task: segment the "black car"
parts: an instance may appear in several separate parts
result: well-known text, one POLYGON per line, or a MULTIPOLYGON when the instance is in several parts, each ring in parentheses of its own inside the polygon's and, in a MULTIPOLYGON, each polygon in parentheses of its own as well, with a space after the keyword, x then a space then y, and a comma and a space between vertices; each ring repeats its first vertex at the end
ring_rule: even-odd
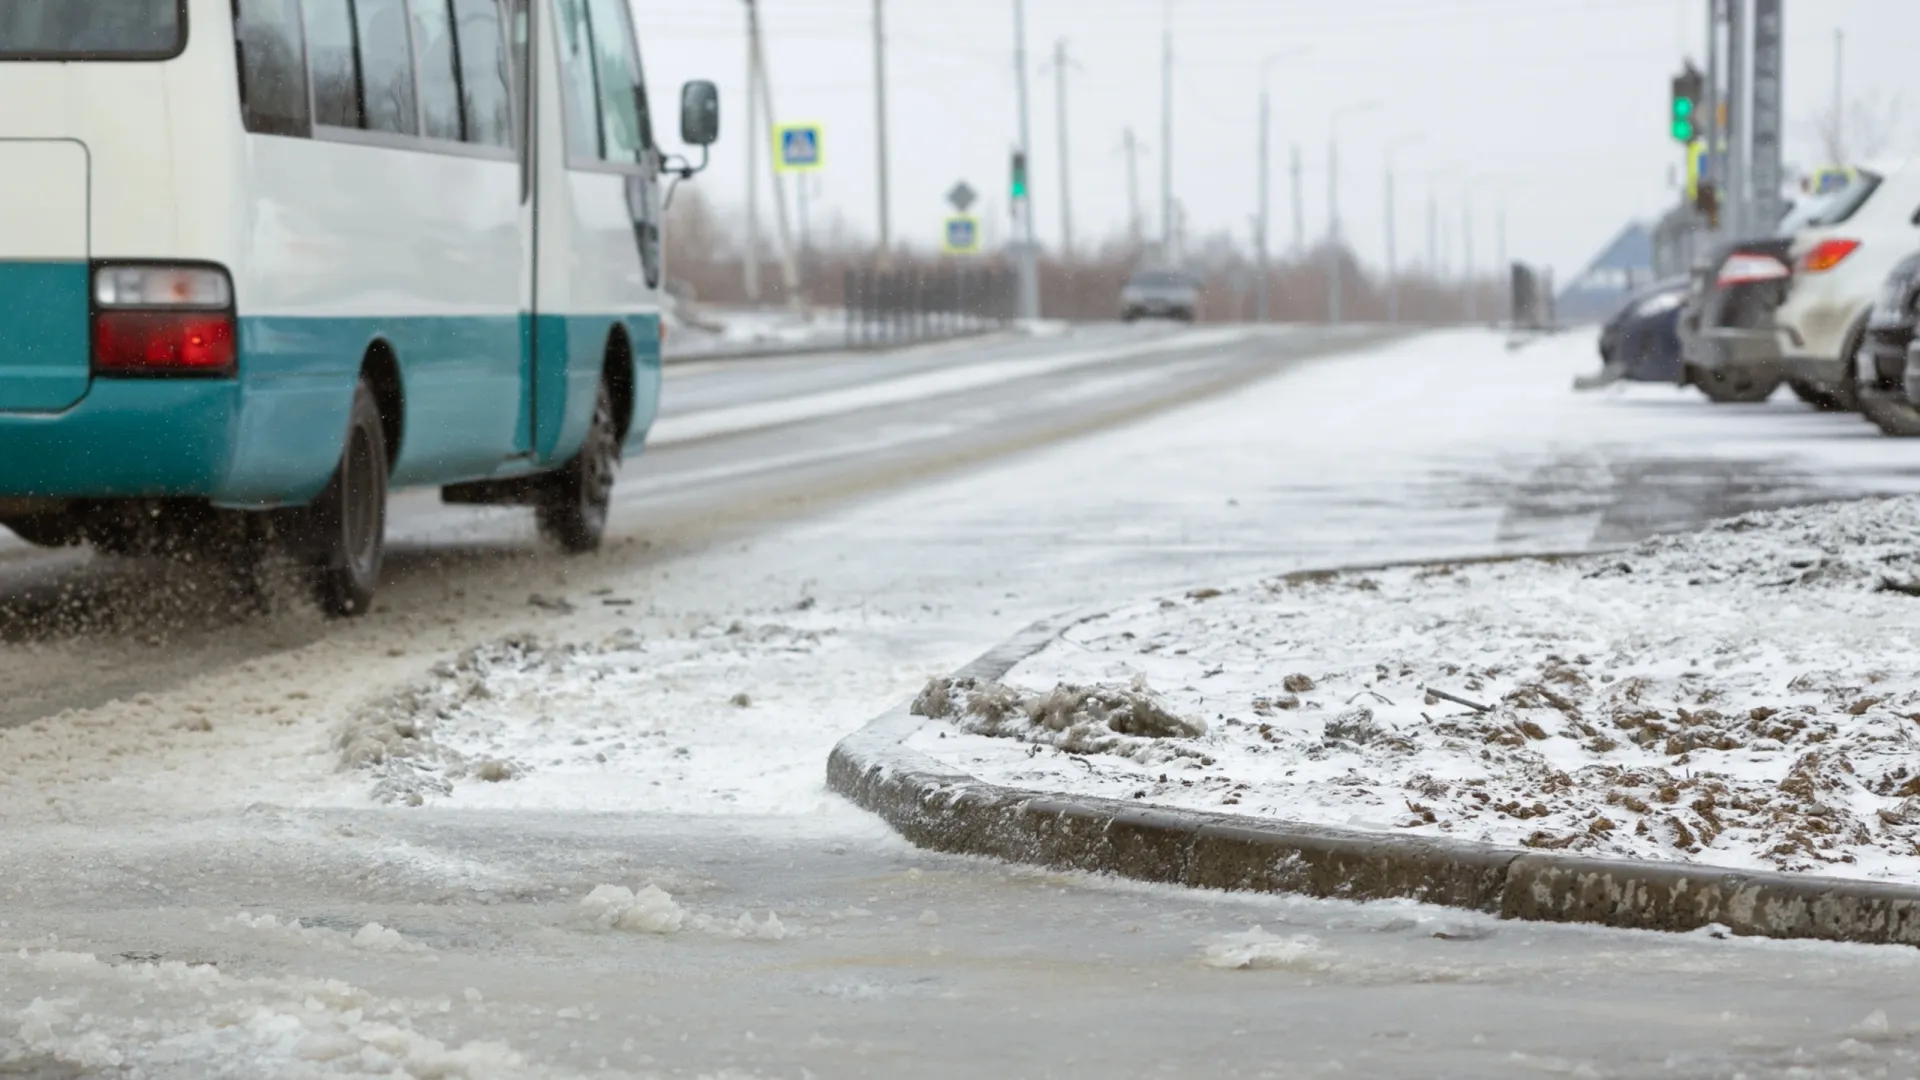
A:
MULTIPOLYGON (((1696 386, 1715 403, 1754 403, 1770 397, 1783 380, 1778 345, 1773 331, 1772 312, 1784 300, 1791 276, 1790 237, 1764 237, 1724 245, 1697 270, 1692 292, 1680 317, 1679 329, 1684 357, 1679 382, 1696 386)), ((1838 404, 1820 397, 1818 387, 1795 382, 1793 389, 1806 401, 1826 408, 1838 404)))
POLYGON ((1677 324, 1681 310, 1689 294, 1691 283, 1688 278, 1675 278, 1662 281, 1634 293, 1614 316, 1602 328, 1598 346, 1608 377, 1635 381, 1674 382, 1679 378, 1682 360, 1677 324))
POLYGON ((1920 252, 1902 259, 1889 273, 1870 312, 1862 345, 1855 359, 1860 412, 1891 436, 1920 437, 1920 395, 1909 401, 1910 389, 1920 390, 1908 361, 1916 335, 1916 319, 1920 317, 1920 252))

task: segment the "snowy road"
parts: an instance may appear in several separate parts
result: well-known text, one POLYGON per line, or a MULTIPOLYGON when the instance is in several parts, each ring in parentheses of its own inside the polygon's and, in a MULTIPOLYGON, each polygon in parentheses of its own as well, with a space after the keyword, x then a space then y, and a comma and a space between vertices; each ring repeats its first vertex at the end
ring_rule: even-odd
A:
POLYGON ((208 581, 176 569, 5 552, 0 681, 0 1077, 251 1075, 387 1075, 1083 1076, 1913 1075, 1920 1021, 1908 998, 1920 958, 1904 952, 1519 926, 1433 909, 1191 895, 985 865, 916 853, 823 790, 826 749, 875 711, 1038 616, 1165 589, 1332 562, 1615 543, 1743 509, 1839 495, 1920 490, 1920 450, 1790 405, 1721 410, 1659 386, 1573 397, 1568 380, 1591 365, 1591 341, 1572 337, 1509 354, 1490 336, 1457 332, 1380 346, 1377 335, 1300 330, 1227 339, 1092 333, 1054 341, 950 346, 905 368, 694 366, 670 376, 667 421, 780 404, 770 425, 663 444, 624 473, 615 542, 604 555, 571 563, 533 553, 523 515, 398 501, 392 582, 366 621, 330 626, 298 610, 238 621, 208 581), (1014 357, 1105 351, 1119 354, 998 382, 952 373, 1014 357), (623 916, 580 904, 599 885, 660 887, 623 916), (471 646, 522 638, 449 663, 471 646))

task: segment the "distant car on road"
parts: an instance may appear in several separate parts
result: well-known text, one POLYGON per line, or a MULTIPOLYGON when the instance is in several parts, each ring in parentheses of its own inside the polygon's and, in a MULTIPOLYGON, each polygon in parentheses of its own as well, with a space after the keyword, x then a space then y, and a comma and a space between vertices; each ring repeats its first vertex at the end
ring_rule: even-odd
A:
POLYGON ((1121 296, 1122 318, 1129 322, 1144 318, 1166 318, 1189 322, 1197 318, 1199 303, 1199 284, 1196 278, 1186 272, 1174 269, 1140 269, 1126 283, 1121 296))
POLYGON ((1693 283, 1687 278, 1674 278, 1661 281, 1634 293, 1622 307, 1602 328, 1598 346, 1608 377, 1635 381, 1674 382, 1679 377, 1682 361, 1677 322, 1693 283))

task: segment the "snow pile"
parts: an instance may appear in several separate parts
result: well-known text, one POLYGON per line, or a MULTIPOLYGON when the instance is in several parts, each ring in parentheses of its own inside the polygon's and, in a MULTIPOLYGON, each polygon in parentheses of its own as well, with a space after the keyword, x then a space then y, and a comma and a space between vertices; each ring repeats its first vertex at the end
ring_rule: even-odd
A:
POLYGON ((1209 967, 1232 970, 1273 969, 1300 972, 1325 972, 1333 966, 1330 955, 1313 935, 1301 934, 1283 937, 1269 933, 1257 925, 1244 932, 1224 935, 1204 945, 1202 960, 1209 967))
POLYGON ((657 934, 677 933, 687 923, 687 913, 668 893, 654 885, 647 885, 637 894, 626 887, 602 884, 596 887, 579 903, 578 918, 585 924, 601 929, 657 934))
MULTIPOLYGON (((111 1070, 117 1075, 225 1075, 303 1078, 367 1077, 472 1080, 540 1075, 510 1046, 487 1040, 451 1046, 418 1030, 417 1021, 449 1012, 449 1000, 383 999, 342 981, 304 978, 236 978, 209 966, 172 962, 108 965, 90 954, 24 951, 0 959, 0 980, 37 978, 58 984, 59 997, 36 997, 20 1009, 0 1010, 0 1030, 13 1030, 12 1056, 25 1055, 31 1073, 34 1060, 85 1070, 111 1070)), ((11 1055, 0 1052, 0 1073, 11 1055)))
POLYGON ((304 925, 300 919, 282 920, 271 914, 252 915, 244 912, 223 921, 213 928, 221 933, 243 933, 257 938, 282 941, 304 947, 336 950, 348 948, 381 953, 406 953, 423 954, 432 952, 429 946, 407 938, 398 931, 375 922, 364 924, 351 934, 325 927, 304 925))
POLYGON ((648 884, 636 892, 624 886, 602 884, 596 887, 580 902, 573 915, 574 924, 588 929, 662 935, 678 933, 684 929, 736 940, 780 941, 789 936, 790 930, 770 911, 765 922, 757 922, 750 912, 742 912, 736 919, 729 921, 702 913, 689 913, 667 892, 656 885, 648 884))
POLYGON ((1372 573, 1295 575, 1225 592, 1210 589, 1130 608, 1082 625, 1011 673, 1006 687, 958 688, 913 745, 993 782, 1194 808, 1585 853, 1907 880, 1920 874, 1920 602, 1905 585, 1920 564, 1920 500, 1900 499, 1752 514, 1693 535, 1655 539, 1624 552, 1582 559, 1412 568, 1372 573), (1094 741, 1055 737, 1034 706, 1054 684, 1096 688, 1093 699, 1118 700, 1146 680, 1164 688, 1167 714, 1209 717, 1206 731, 1160 737, 1150 757, 1118 734, 1094 741), (972 700, 1020 703, 1011 747, 1006 727, 972 711, 972 700))
MULTIPOLYGON (((424 680, 354 710, 337 728, 331 744, 339 769, 349 777, 371 779, 370 794, 377 801, 414 806, 453 799, 465 805, 668 809, 680 812, 777 811, 787 807, 767 802, 791 793, 761 783, 777 766, 764 749, 790 738, 794 710, 811 710, 788 689, 788 681, 827 652, 843 646, 826 615, 787 612, 778 620, 709 623, 648 637, 626 627, 595 643, 560 643, 521 633, 473 648, 434 667, 424 680), (754 759, 723 761, 719 751, 736 753, 743 743, 760 749, 754 759), (753 791, 762 801, 740 806, 736 788, 753 791)), ((778 762, 780 772, 804 770, 806 790, 818 791, 818 758, 778 762)))
POLYGON ((995 682, 982 683, 972 679, 933 679, 912 704, 913 714, 937 719, 956 718, 962 730, 985 737, 1015 739, 1076 754, 1110 754, 1146 763, 1160 762, 1195 752, 1168 740, 1198 738, 1206 733, 1206 723, 1176 716, 1142 678, 1123 688, 1059 685, 1045 693, 1024 691, 995 682))

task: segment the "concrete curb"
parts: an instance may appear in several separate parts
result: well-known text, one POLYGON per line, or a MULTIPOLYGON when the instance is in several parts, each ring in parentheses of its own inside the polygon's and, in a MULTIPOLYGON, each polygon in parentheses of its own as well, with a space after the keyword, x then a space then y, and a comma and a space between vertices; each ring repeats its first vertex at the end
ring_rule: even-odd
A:
MULTIPOLYGON (((933 850, 1207 889, 1297 894, 1353 900, 1403 898, 1497 914, 1503 918, 1682 932, 1719 924, 1737 935, 1920 946, 1920 888, 1848 880, 1632 860, 1590 859, 1446 839, 1375 833, 1249 817, 1152 807, 1117 800, 1066 796, 991 785, 908 748, 904 743, 927 722, 903 702, 841 741, 828 758, 828 787, 882 818, 911 843, 933 850)), ((955 677, 996 680, 1071 627, 1098 615, 1083 613, 1038 622, 955 673, 955 677)), ((1290 580, 1411 565, 1456 565, 1573 557, 1556 555, 1444 560, 1301 572, 1290 580)))

